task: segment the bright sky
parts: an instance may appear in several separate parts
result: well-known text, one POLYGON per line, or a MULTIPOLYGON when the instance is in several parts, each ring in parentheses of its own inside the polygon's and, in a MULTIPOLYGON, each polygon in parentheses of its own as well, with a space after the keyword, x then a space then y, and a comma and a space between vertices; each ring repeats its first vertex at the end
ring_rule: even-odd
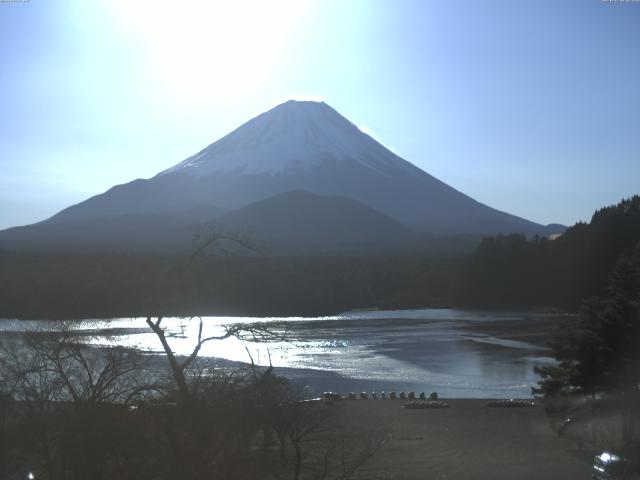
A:
POLYGON ((36 222, 117 184, 149 177, 195 153, 259 113, 289 98, 321 98, 404 158, 483 203, 541 223, 587 221, 594 210, 640 191, 640 2, 589 0, 379 0, 255 1, 34 0, 23 2, 0 2, 0 228, 36 222))

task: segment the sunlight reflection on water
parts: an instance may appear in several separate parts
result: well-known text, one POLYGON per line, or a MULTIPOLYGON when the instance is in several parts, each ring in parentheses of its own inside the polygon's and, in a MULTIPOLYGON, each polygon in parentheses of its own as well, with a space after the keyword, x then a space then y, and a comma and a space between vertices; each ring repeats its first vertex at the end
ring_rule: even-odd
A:
MULTIPOLYGON (((363 381, 372 388, 385 382, 404 382, 409 388, 438 390, 458 397, 527 396, 537 380, 532 366, 550 363, 548 352, 522 338, 514 339, 484 332, 481 327, 474 331, 474 325, 514 325, 537 321, 540 315, 527 313, 499 313, 450 310, 422 309, 424 310, 352 312, 333 316, 309 318, 299 317, 280 318, 236 317, 202 317, 204 337, 222 334, 229 324, 260 322, 281 333, 286 324, 287 341, 278 340, 261 343, 230 338, 203 344, 200 356, 221 358, 246 363, 251 357, 256 364, 312 371, 333 372, 344 378, 363 381)), ((86 342, 95 345, 118 345, 150 352, 160 352, 159 340, 150 330, 144 318, 121 318, 110 320, 88 320, 68 323, 74 330, 81 332, 86 342)), ((185 355, 191 353, 198 332, 199 318, 165 318, 162 323, 174 352, 185 355)), ((43 321, 0 320, 0 332, 41 331, 51 330, 55 324, 43 321)))

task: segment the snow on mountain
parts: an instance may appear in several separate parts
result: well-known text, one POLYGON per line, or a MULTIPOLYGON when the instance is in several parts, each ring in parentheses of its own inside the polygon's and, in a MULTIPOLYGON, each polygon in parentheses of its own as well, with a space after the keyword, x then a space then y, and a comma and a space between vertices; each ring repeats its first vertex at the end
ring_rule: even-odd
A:
POLYGON ((279 175, 292 168, 311 168, 329 159, 350 160, 384 175, 384 167, 396 162, 408 172, 417 173, 417 169, 377 142, 324 102, 290 100, 256 117, 198 153, 178 164, 162 172, 158 176, 174 173, 184 173, 199 177, 225 172, 279 175))
MULTIPOLYGON (((44 245, 54 232, 64 242, 86 237, 86 231, 102 221, 114 238, 112 245, 127 242, 127 235, 145 238, 144 231, 150 231, 151 226, 137 232, 135 225, 153 225, 154 236, 170 238, 177 232, 177 223, 194 225, 227 214, 226 219, 240 218, 229 213, 253 205, 244 215, 264 231, 272 224, 271 238, 275 238, 286 229, 276 227, 293 210, 292 204, 301 198, 306 199, 305 219, 314 209, 318 211, 308 222, 316 221, 330 231, 337 222, 327 217, 333 209, 348 208, 337 205, 363 205, 348 211, 368 211, 367 236, 381 237, 393 230, 400 236, 406 236, 386 218, 422 235, 475 235, 519 233, 546 235, 553 232, 540 225, 484 205, 437 179, 393 153, 323 102, 288 101, 254 118, 198 153, 149 179, 140 179, 121 185, 64 210, 36 226, 5 232, 4 237, 22 243, 30 241, 44 245), (281 196, 292 191, 305 192, 311 195, 281 196), (259 203, 278 195, 279 201, 259 203), (269 218, 256 220, 267 211, 269 218), (371 227, 376 221, 380 230, 371 227), (364 207, 379 213, 374 215, 364 207)), ((355 220, 345 222, 356 230, 363 223, 355 220)), ((353 234, 342 228, 344 238, 358 238, 353 234)))

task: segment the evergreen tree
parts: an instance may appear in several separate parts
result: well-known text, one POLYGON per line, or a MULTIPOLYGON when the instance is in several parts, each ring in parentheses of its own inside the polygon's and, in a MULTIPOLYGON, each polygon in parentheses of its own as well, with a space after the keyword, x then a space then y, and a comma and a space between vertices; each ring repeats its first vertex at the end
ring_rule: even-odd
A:
POLYGON ((620 257, 612 274, 604 297, 590 299, 584 302, 579 315, 562 323, 550 340, 549 345, 558 364, 553 366, 536 368, 536 372, 541 376, 541 384, 546 393, 552 394, 561 391, 576 390, 591 394, 602 392, 628 392, 637 390, 640 383, 640 241, 634 250, 624 252, 620 257))
POLYGON ((595 212, 589 224, 577 223, 556 240, 541 238, 528 239, 523 235, 500 236, 485 238, 463 263, 456 282, 455 303, 470 307, 493 308, 522 308, 555 307, 572 311, 578 310, 585 298, 596 296, 603 297, 607 295, 606 287, 618 260, 624 251, 631 249, 640 241, 640 196, 636 195, 615 205, 603 208, 595 212))

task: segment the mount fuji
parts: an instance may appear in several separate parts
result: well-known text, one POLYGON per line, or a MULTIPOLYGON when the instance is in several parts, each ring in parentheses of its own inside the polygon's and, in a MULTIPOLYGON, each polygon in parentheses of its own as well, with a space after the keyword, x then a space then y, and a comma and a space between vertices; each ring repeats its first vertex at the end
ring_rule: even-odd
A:
POLYGON ((81 246, 97 249, 164 249, 185 248, 198 224, 213 223, 224 229, 236 229, 255 233, 258 239, 274 247, 295 245, 302 250, 311 241, 314 252, 321 248, 318 239, 331 251, 357 251, 360 245, 376 246, 383 250, 405 249, 409 245, 419 245, 423 239, 444 236, 522 233, 546 235, 563 231, 561 225, 544 226, 489 207, 456 190, 390 151, 325 103, 291 100, 254 118, 198 153, 149 179, 140 179, 118 186, 63 210, 47 220, 30 226, 13 228, 0 232, 0 248, 76 248, 81 246))

